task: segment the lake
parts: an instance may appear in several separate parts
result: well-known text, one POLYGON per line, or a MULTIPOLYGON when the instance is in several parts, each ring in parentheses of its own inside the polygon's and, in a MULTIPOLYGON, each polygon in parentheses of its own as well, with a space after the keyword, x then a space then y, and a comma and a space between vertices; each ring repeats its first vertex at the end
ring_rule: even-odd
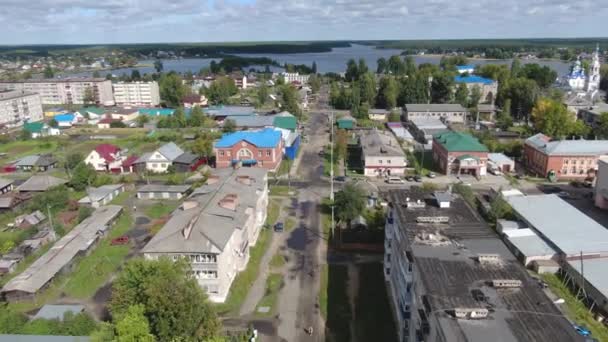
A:
MULTIPOLYGON (((280 63, 312 65, 313 61, 317 63, 317 69, 319 73, 334 72, 339 73, 345 71, 347 61, 352 58, 356 60, 363 58, 371 70, 375 71, 377 66, 376 61, 383 56, 386 60, 393 55, 400 55, 401 50, 393 49, 377 49, 372 46, 353 45, 347 48, 333 48, 331 52, 315 53, 271 54, 237 54, 244 57, 267 57, 280 63)), ((219 61, 219 59, 207 58, 189 58, 177 60, 173 59, 163 60, 164 71, 175 71, 181 73, 188 72, 197 73, 201 68, 208 67, 212 60, 219 61)), ((535 63, 548 66, 557 71, 560 76, 569 73, 570 63, 555 60, 521 60, 522 64, 535 63)), ((154 60, 144 60, 139 63, 150 65, 146 67, 116 69, 111 71, 103 71, 99 73, 103 75, 110 72, 115 75, 130 74, 132 69, 137 69, 142 74, 155 72, 153 66, 154 60)), ((439 64, 441 56, 414 56, 416 64, 428 63, 439 64)), ((511 64, 511 60, 470 60, 470 64, 476 65, 491 64, 511 64)), ((92 72, 70 74, 72 76, 91 76, 92 72)), ((271 67, 272 71, 281 71, 281 68, 271 67)))

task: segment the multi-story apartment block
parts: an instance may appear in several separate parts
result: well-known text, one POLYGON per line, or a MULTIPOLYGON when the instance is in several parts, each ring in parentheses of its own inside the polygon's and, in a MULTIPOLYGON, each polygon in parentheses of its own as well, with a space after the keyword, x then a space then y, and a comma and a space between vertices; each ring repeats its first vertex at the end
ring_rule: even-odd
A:
POLYGON ((65 79, 46 79, 34 80, 12 81, 0 81, 0 89, 8 89, 36 93, 40 94, 41 103, 53 105, 58 104, 84 104, 88 93, 92 96, 93 102, 99 105, 114 105, 114 99, 111 81, 101 78, 67 78, 65 79))
POLYGON ((119 82, 113 84, 114 96, 115 103, 118 105, 147 106, 158 106, 160 102, 159 86, 155 80, 150 82, 119 82))
POLYGON ((43 113, 39 95, 34 93, 19 91, 0 91, 0 125, 8 127, 17 127, 22 125, 27 122, 32 122, 41 121, 43 118, 43 113))
POLYGON ((198 283, 207 293, 211 301, 222 302, 226 300, 232 283, 237 274, 245 268, 249 259, 250 248, 255 245, 267 214, 268 195, 266 170, 254 168, 216 170, 202 187, 195 189, 182 206, 174 211, 170 219, 143 249, 144 257, 151 259, 167 256, 175 260, 183 257, 191 263, 193 273, 198 283))
POLYGON ((450 192, 429 192, 415 186, 409 190, 389 190, 390 203, 385 228, 385 243, 384 270, 400 342, 432 341, 436 342, 459 341, 543 341, 547 342, 570 341, 583 341, 566 319, 500 239, 479 217, 462 198, 450 192))
POLYGON ((543 177, 548 177, 556 179, 584 179, 588 177, 594 177, 598 168, 598 159, 599 157, 608 155, 608 140, 552 140, 546 135, 539 133, 527 139, 524 144, 523 158, 526 168, 531 172, 543 177))
POLYGON ((302 85, 307 84, 309 79, 310 75, 302 75, 298 73, 292 73, 284 72, 280 75, 284 78, 285 83, 287 84, 295 82, 302 84, 302 85))

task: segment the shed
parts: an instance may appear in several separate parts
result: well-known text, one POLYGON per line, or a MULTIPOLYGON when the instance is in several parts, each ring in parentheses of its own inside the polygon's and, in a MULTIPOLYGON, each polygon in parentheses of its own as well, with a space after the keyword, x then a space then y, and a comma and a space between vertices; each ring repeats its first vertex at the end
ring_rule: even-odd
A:
POLYGON ((356 122, 357 121, 353 118, 349 116, 344 116, 346 117, 339 118, 337 121, 337 125, 339 129, 343 129, 350 130, 354 129, 356 122))
POLYGON ((181 199, 190 188, 190 185, 158 185, 151 184, 141 187, 137 192, 137 199, 162 199, 177 200, 181 199))
POLYGON ((96 188, 92 187, 87 189, 87 195, 78 201, 79 204, 88 205, 94 208, 98 208, 109 203, 117 196, 124 191, 124 184, 110 184, 108 185, 104 185, 96 188))
POLYGON ((515 256, 527 267, 533 260, 551 260, 557 257, 557 253, 550 245, 530 229, 526 228, 525 229, 511 230, 506 232, 506 239, 507 245, 512 251, 515 256))
POLYGON ((505 173, 511 172, 515 170, 515 163, 513 160, 502 153, 488 153, 488 160, 490 165, 496 168, 505 173))

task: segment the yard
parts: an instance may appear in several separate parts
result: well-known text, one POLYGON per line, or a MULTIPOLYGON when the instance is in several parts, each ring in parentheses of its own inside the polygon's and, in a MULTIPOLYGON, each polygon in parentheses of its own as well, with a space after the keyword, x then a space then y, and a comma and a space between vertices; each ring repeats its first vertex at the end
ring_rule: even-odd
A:
POLYGON ((180 202, 174 201, 165 201, 161 202, 156 202, 153 204, 144 208, 143 209, 145 215, 149 218, 154 220, 168 215, 177 208, 180 202))

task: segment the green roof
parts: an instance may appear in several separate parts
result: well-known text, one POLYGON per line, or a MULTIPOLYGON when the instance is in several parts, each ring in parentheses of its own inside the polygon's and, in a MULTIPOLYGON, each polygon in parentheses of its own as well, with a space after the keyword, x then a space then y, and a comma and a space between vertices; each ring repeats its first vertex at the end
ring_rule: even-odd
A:
POLYGON ((273 125, 276 127, 286 129, 293 131, 297 128, 297 120, 294 115, 288 114, 283 114, 283 113, 276 116, 275 117, 273 121, 273 125))
POLYGON ((26 130, 31 133, 41 133, 44 127, 44 123, 40 122, 33 122, 31 123, 25 123, 23 127, 26 130))
POLYGON ((442 145, 447 151, 452 152, 489 152, 486 146, 480 143, 478 139, 474 137, 469 134, 458 132, 449 131, 449 132, 438 133, 434 137, 435 141, 442 145))
POLYGON ((83 108, 82 111, 93 113, 99 115, 101 115, 105 113, 105 111, 103 108, 95 107, 85 107, 87 108, 83 108))

